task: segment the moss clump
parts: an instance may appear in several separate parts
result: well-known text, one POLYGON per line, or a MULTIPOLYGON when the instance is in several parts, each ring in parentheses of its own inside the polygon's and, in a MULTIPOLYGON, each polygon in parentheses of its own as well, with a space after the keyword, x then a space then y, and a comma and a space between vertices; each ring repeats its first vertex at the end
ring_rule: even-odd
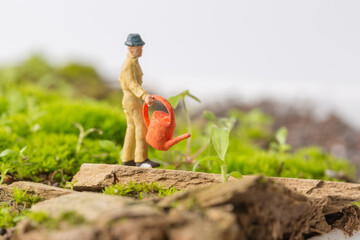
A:
POLYGON ((74 211, 66 211, 62 213, 57 217, 52 217, 45 213, 41 211, 37 211, 35 212, 29 212, 25 217, 29 219, 34 227, 40 226, 44 227, 48 229, 59 229, 60 227, 71 226, 76 226, 84 224, 88 223, 87 222, 84 217, 83 217, 76 212, 74 211))
POLYGON ((126 196, 132 197, 138 199, 153 197, 155 196, 164 197, 175 193, 179 191, 174 187, 168 188, 167 189, 164 185, 160 185, 156 182, 152 182, 149 184, 145 182, 139 183, 133 182, 131 181, 127 184, 120 184, 118 183, 109 187, 105 187, 103 191, 103 193, 111 195, 126 196))

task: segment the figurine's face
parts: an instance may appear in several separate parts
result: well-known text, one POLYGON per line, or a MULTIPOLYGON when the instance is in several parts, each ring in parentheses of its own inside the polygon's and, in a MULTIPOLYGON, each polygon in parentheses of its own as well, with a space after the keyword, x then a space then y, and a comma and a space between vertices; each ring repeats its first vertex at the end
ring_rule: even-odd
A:
POLYGON ((129 46, 128 49, 130 54, 135 57, 141 57, 142 55, 142 50, 143 46, 129 46))

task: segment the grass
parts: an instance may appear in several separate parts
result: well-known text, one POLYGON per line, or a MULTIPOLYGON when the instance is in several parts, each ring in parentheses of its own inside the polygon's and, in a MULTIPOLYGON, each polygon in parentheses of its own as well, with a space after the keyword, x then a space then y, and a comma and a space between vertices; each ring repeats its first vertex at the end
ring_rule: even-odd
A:
POLYGON ((12 198, 7 202, 3 202, 0 206, 0 228, 5 228, 5 229, 13 227, 20 221, 26 217, 29 213, 29 208, 36 203, 42 200, 40 196, 33 194, 28 194, 26 190, 19 188, 15 186, 13 189, 12 198))

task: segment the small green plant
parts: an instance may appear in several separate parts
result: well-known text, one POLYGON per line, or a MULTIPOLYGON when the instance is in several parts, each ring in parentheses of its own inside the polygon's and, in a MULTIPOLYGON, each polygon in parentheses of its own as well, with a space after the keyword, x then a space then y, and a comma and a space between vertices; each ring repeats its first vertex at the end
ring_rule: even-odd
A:
POLYGON ((224 126, 222 127, 218 127, 216 126, 212 127, 210 137, 212 145, 214 148, 216 152, 218 157, 214 156, 209 156, 202 159, 196 162, 193 167, 193 171, 195 171, 198 165, 203 162, 210 161, 216 162, 220 167, 221 171, 222 177, 223 182, 227 182, 229 177, 232 176, 238 178, 242 176, 239 172, 235 171, 228 173, 225 158, 226 154, 229 144, 229 137, 230 131, 234 124, 234 122, 233 121, 229 119, 228 121, 224 121, 224 126))
MULTIPOLYGON (((168 100, 171 104, 174 109, 176 109, 181 101, 183 105, 185 113, 188 133, 192 134, 191 133, 192 131, 191 120, 190 115, 186 104, 185 97, 189 97, 199 102, 201 101, 198 98, 193 95, 189 93, 189 90, 186 90, 174 96, 169 98, 168 100)), ((191 156, 191 138, 187 138, 187 144, 185 158, 186 158, 186 162, 191 163, 192 163, 193 159, 195 158, 191 156)), ((198 155, 205 149, 201 148, 200 150, 201 152, 194 153, 197 157, 198 155)))
POLYGON ((156 196, 157 195, 161 197, 167 196, 175 193, 179 191, 175 187, 167 188, 163 185, 160 185, 156 182, 152 182, 149 184, 145 182, 139 183, 133 182, 131 181, 127 184, 120 184, 118 183, 113 185, 109 187, 105 187, 103 191, 103 193, 111 195, 126 196, 128 196, 133 197, 138 199, 142 199, 146 197, 156 196))
MULTIPOLYGON (((18 152, 15 151, 10 149, 7 149, 0 153, 0 158, 4 157, 10 154, 14 154, 18 156, 16 161, 13 161, 13 163, 17 164, 18 172, 18 177, 21 179, 23 179, 25 173, 25 169, 24 169, 26 165, 31 165, 31 163, 25 161, 29 159, 29 157, 24 155, 24 153, 27 148, 27 146, 25 146, 18 152)), ((3 175, 5 179, 6 175, 6 174, 10 169, 11 168, 7 169, 6 168, 5 166, 3 170, 2 168, 2 173, 5 172, 5 175, 2 174, 2 181, 4 180, 3 177, 3 175)))
POLYGON ((20 221, 23 219, 28 212, 29 211, 25 209, 21 211, 18 211, 11 206, 10 206, 6 203, 2 203, 0 206, 0 228, 5 228, 5 229, 13 227, 20 221))
POLYGON ((70 189, 73 190, 75 183, 79 181, 77 180, 76 180, 72 182, 66 182, 65 187, 68 187, 70 184, 70 189))
MULTIPOLYGON (((3 183, 7 177, 6 173, 7 175, 7 173, 10 169, 10 168, 7 164, 3 163, 1 163, 0 172, 1 176, 0 174, 0 185, 3 184, 3 183)), ((1 156, 1 152, 0 154, 1 156)))
POLYGON ((41 201, 41 197, 36 195, 29 195, 26 190, 19 188, 15 186, 13 189, 13 193, 12 196, 14 200, 17 204, 23 204, 25 207, 30 206, 40 201, 41 201))
POLYGON ((286 153, 286 152, 291 150, 291 147, 287 142, 288 131, 286 127, 280 127, 282 128, 278 129, 275 135, 275 139, 277 140, 270 143, 270 148, 275 151, 279 153, 286 153))
POLYGON ((81 148, 83 144, 84 139, 91 133, 96 132, 101 135, 104 133, 99 129, 93 128, 91 128, 85 131, 83 126, 79 123, 74 123, 75 126, 79 129, 80 133, 79 132, 78 142, 76 148, 76 154, 78 155, 80 152, 81 148))
POLYGON ((287 128, 283 127, 276 132, 275 137, 276 141, 271 142, 270 145, 270 149, 278 153, 279 157, 281 158, 281 162, 279 167, 278 170, 277 175, 280 176, 283 169, 284 163, 285 163, 284 156, 287 152, 291 150, 291 146, 285 142, 287 142, 288 131, 287 128))

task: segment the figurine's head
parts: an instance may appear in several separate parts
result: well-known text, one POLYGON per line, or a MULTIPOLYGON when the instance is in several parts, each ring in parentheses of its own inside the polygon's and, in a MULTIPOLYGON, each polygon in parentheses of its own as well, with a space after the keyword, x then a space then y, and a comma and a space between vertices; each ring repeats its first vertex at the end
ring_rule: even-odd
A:
POLYGON ((142 46, 146 43, 144 42, 143 42, 139 34, 129 34, 126 42, 125 43, 128 47, 129 52, 132 56, 136 57, 140 57, 142 54, 142 46))
POLYGON ((129 46, 128 49, 129 52, 132 56, 137 57, 141 57, 142 55, 142 47, 144 46, 129 46))

